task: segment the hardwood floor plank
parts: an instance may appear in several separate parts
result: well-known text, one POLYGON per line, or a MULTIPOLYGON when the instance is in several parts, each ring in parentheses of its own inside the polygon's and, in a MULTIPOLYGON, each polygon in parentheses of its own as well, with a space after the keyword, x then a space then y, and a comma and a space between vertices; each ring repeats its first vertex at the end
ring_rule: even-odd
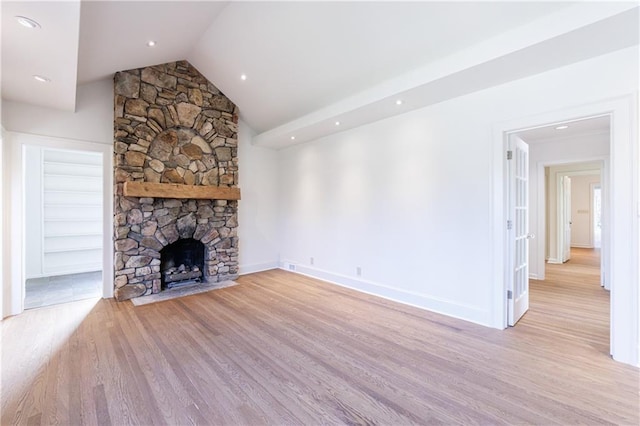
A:
MULTIPOLYGON (((104 385, 98 385, 93 388, 93 398, 95 409, 95 416, 96 424, 107 426, 112 424, 107 403, 107 396, 104 389, 104 385)), ((87 421, 89 424, 94 422, 87 421)))
MULTIPOLYGON (((440 375, 442 371, 446 370, 445 365, 449 362, 446 358, 438 357, 433 364, 438 369, 431 369, 427 358, 431 355, 427 352, 418 352, 413 349, 403 347, 396 342, 382 338, 378 335, 372 336, 362 327, 355 333, 339 328, 333 331, 327 336, 347 336, 344 338, 322 341, 317 350, 321 351, 325 348, 338 348, 343 352, 348 353, 351 360, 366 360, 362 364, 350 365, 355 371, 340 372, 339 375, 351 377, 355 374, 371 381, 373 385, 386 387, 396 394, 401 393, 387 382, 398 378, 401 372, 407 373, 401 376, 405 388, 412 390, 421 397, 421 401, 428 403, 432 406, 442 404, 444 408, 443 413, 456 412, 458 417, 463 416, 466 410, 466 404, 455 406, 448 400, 443 401, 431 400, 430 395, 440 393, 430 392, 437 388, 446 394, 451 385, 451 380, 469 372, 463 368, 459 368, 455 363, 448 376, 440 375), (421 369, 421 365, 427 365, 424 374, 441 377, 428 383, 419 380, 414 382, 414 374, 421 369), (389 368, 380 367, 374 370, 370 366, 379 364, 389 366, 389 368), (376 354, 375 359, 367 359, 369 354, 376 354), (410 368, 406 368, 408 358, 410 361, 410 368), (380 347, 384 347, 385 351, 379 351, 380 347), (366 341, 370 345, 362 345, 366 341)), ((309 318, 296 318, 293 312, 282 312, 278 314, 284 318, 291 318, 294 322, 288 325, 291 329, 296 328, 296 324, 311 324, 323 319, 322 313, 316 310, 302 309, 303 305, 293 307, 299 315, 309 315, 309 318)), ((459 389, 468 394, 468 397, 478 399, 479 393, 487 390, 483 387, 474 387, 474 380, 468 381, 459 389)), ((320 330, 306 329, 300 331, 300 335, 306 335, 313 336, 317 340, 323 337, 320 330)), ((329 314, 323 318, 325 323, 331 323, 333 316, 329 314)), ((488 417, 483 420, 495 422, 501 419, 499 415, 496 419, 488 417)), ((330 358, 331 354, 324 354, 322 358, 330 358)), ((525 421, 522 416, 514 420, 525 421)), ((494 395, 489 395, 487 399, 494 399, 494 395)), ((385 331, 384 335, 393 335, 385 331)), ((359 323, 366 326, 366 321, 359 323)), ((253 299, 251 305, 255 306, 253 299)), ((482 383, 482 378, 477 380, 482 383)))
MULTIPOLYGON (((193 364, 197 362, 194 356, 196 342, 190 342, 184 338, 184 332, 180 343, 192 343, 188 346, 190 351, 179 357, 172 348, 175 343, 171 340, 164 341, 158 322, 153 325, 145 316, 139 315, 138 318, 147 330, 162 354, 167 361, 167 366, 175 375, 181 387, 185 389, 192 402, 191 405, 196 408, 198 412, 204 412, 204 414, 211 422, 222 424, 224 421, 224 416, 214 407, 218 404, 224 404, 228 402, 215 392, 207 394, 201 393, 198 383, 198 377, 207 377, 211 382, 212 388, 221 382, 214 379, 213 374, 205 368, 201 372, 193 378, 185 368, 188 364, 193 364), (212 405, 208 402, 211 401, 212 405)), ((170 325, 159 324, 166 328, 170 325)))
MULTIPOLYGON (((258 364, 255 369, 256 373, 263 377, 264 382, 270 385, 272 395, 276 396, 286 393, 289 401, 295 400, 296 416, 299 423, 309 423, 318 418, 331 419, 331 412, 309 400, 306 395, 323 395, 332 391, 315 385, 321 383, 326 377, 317 364, 309 365, 310 361, 306 353, 298 350, 286 340, 272 334, 267 334, 268 339, 264 339, 265 333, 260 330, 253 337, 251 330, 256 330, 255 326, 244 317, 239 317, 231 307, 228 311, 229 315, 224 317, 232 324, 242 328, 248 332, 242 333, 243 339, 241 352, 245 359, 245 363, 249 365, 258 364), (296 358, 301 356, 304 358, 303 363, 304 367, 296 367, 296 358), (296 374, 291 374, 291 368, 296 368, 296 374), (270 358, 271 354, 276 355, 276 359, 270 358), (279 383, 279 386, 272 386, 279 383), (255 346, 252 342, 256 342, 255 346)), ((217 315, 221 316, 227 314, 219 311, 217 315)), ((351 394, 355 393, 355 389, 349 388, 351 394)))
MULTIPOLYGON (((314 364, 322 367, 328 375, 343 377, 350 377, 351 385, 358 384, 353 390, 371 396, 379 402, 383 402, 386 410, 390 410, 418 423, 418 418, 412 418, 409 410, 400 406, 410 400, 411 396, 395 388, 369 366, 364 368, 357 360, 366 355, 366 350, 358 353, 349 353, 349 358, 340 358, 335 356, 334 348, 344 349, 339 340, 324 339, 321 330, 315 326, 300 330, 294 325, 302 323, 309 324, 304 318, 296 316, 302 314, 298 309, 293 312, 287 312, 281 317, 290 318, 294 322, 287 325, 286 332, 281 328, 266 328, 270 321, 266 318, 259 318, 260 312, 254 312, 248 318, 253 318, 256 322, 255 326, 261 328, 275 339, 282 338, 281 343, 293 348, 299 353, 304 355, 309 359, 313 359, 314 364), (384 387, 399 397, 395 401, 386 398, 378 394, 372 389, 374 387, 384 387), (354 377, 361 378, 358 382, 353 381, 354 377), (283 335, 289 339, 282 339, 283 335)), ((439 414, 445 420, 449 420, 447 414, 452 408, 445 401, 445 406, 439 414)), ((316 321, 321 318, 316 311, 313 315, 316 321)), ((438 401, 433 400, 430 405, 433 410, 438 401)), ((351 343, 355 346, 358 341, 350 338, 351 343)))
MULTIPOLYGON (((144 419, 140 414, 144 414, 147 410, 146 408, 139 411, 135 409, 137 402, 131 394, 135 391, 133 383, 130 383, 131 377, 124 372, 126 368, 126 359, 120 359, 122 353, 117 351, 113 344, 112 330, 114 327, 114 321, 108 319, 102 324, 95 324, 95 332, 100 338, 96 340, 98 353, 101 354, 102 362, 100 366, 104 377, 103 382, 105 393, 108 397, 107 401, 108 409, 111 414, 113 419, 118 419, 117 422, 121 424, 142 424, 144 419)), ((119 308, 110 301, 106 301, 115 312, 119 308)))
MULTIPOLYGON (((68 390, 68 424, 78 425, 86 423, 83 418, 84 411, 82 409, 81 392, 82 394, 82 383, 80 373, 80 368, 82 361, 80 350, 81 345, 77 338, 77 330, 72 334, 68 348, 69 351, 67 356, 68 362, 68 382, 66 386, 68 390)), ((87 395, 89 392, 85 392, 87 395)))
POLYGON ((26 426, 38 426, 42 424, 42 414, 40 413, 34 415, 29 417, 26 424, 28 425, 26 426))
POLYGON ((2 424, 192 424, 196 425, 327 424, 639 424, 639 369, 611 361, 609 354, 609 294, 599 286, 597 252, 577 250, 568 264, 547 266, 547 281, 531 281, 530 310, 516 326, 502 332, 280 270, 267 271, 238 278, 238 286, 140 307, 108 300, 81 302, 29 311, 2 321, 2 424))
MULTIPOLYGON (((234 333, 234 339, 211 339, 208 346, 210 353, 218 354, 233 353, 235 357, 226 357, 203 355, 203 357, 210 358, 211 362, 219 366, 221 371, 226 377, 225 382, 236 384, 235 394, 242 398, 241 406, 252 404, 263 413, 267 412, 281 417, 281 422, 290 423, 298 423, 308 416, 305 401, 297 400, 297 404, 290 404, 291 399, 287 398, 284 405, 278 397, 280 392, 285 392, 295 398, 298 393, 296 384, 288 382, 278 392, 274 393, 275 384, 280 378, 274 373, 275 369, 272 363, 260 364, 259 360, 263 354, 262 349, 269 343, 254 337, 251 330, 244 327, 239 334, 238 330, 244 325, 227 316, 220 305, 216 305, 216 311, 211 313, 218 319, 218 328, 231 327, 230 333, 234 333), (247 384, 255 381, 253 386, 247 384)), ((202 311, 208 311, 208 305, 201 306, 202 311)), ((195 344, 195 346, 206 351, 200 344, 195 344)), ((223 337, 225 332, 220 333, 223 337)), ((198 339, 196 334, 193 338, 198 339)))
MULTIPOLYGON (((462 358, 458 357, 453 365, 455 367, 451 372, 453 377, 464 373, 471 381, 457 391, 463 392, 471 385, 475 382, 489 385, 494 382, 491 388, 507 388, 512 386, 508 383, 497 381, 489 375, 481 374, 473 370, 456 368, 456 364, 460 363, 462 358)), ((387 331, 377 332, 372 336, 367 336, 365 330, 360 330, 356 335, 352 335, 348 343, 344 346, 345 351, 357 346, 350 342, 365 339, 381 340, 378 336, 397 336, 387 331)), ((387 348, 386 354, 389 352, 389 348, 395 348, 393 356, 384 360, 385 365, 394 363, 394 358, 401 359, 406 359, 406 356, 399 353, 404 348, 391 341, 383 339, 381 345, 387 348)), ((438 366, 440 370, 444 369, 448 363, 447 359, 456 359, 447 357, 439 357, 433 361, 433 365, 438 366)), ((306 311, 315 318, 322 318, 322 313, 306 311)), ((428 364, 425 358, 429 355, 428 352, 422 352, 421 357, 424 364, 428 364)), ((366 350, 359 354, 354 354, 353 358, 357 359, 363 356, 366 352, 366 350)), ((326 346, 334 347, 340 343, 337 342, 329 342, 326 346)), ((476 399, 481 395, 482 390, 474 390, 476 399)), ((555 417, 561 417, 561 410, 555 413, 555 417)), ((311 321, 298 321, 300 323, 307 324, 311 321)), ((520 391, 522 389, 514 388, 512 392, 520 391)), ((449 356, 454 357, 456 353, 452 352, 449 356)), ((464 347, 456 350, 464 352, 464 347)), ((333 315, 328 314, 329 321, 333 315)), ((335 333, 336 336, 342 333, 335 333)), ((326 312, 331 309, 325 309, 326 312)), ((590 418, 587 415, 586 419, 590 418)), ((490 372, 490 365, 488 369, 490 372)))

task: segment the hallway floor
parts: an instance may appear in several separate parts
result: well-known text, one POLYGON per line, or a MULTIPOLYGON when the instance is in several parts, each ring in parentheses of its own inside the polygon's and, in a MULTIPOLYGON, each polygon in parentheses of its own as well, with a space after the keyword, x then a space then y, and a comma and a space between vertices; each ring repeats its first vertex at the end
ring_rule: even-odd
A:
POLYGON ((548 334, 588 346, 607 356, 609 355, 610 335, 610 293, 600 285, 600 249, 571 248, 571 260, 563 264, 546 264, 546 280, 530 280, 530 309, 515 327, 516 330, 548 334))
POLYGON ((29 309, 97 297, 102 297, 102 271, 100 271, 30 279, 26 280, 25 309, 29 309))

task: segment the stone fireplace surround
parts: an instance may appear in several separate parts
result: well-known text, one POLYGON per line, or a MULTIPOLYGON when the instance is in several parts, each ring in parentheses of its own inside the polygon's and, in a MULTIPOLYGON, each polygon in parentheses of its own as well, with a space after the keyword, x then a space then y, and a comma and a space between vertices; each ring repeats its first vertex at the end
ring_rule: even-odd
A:
POLYGON ((124 182, 172 183, 182 185, 237 187, 238 179, 237 138, 237 107, 185 60, 172 63, 115 73, 114 81, 115 111, 114 132, 114 195, 115 298, 120 301, 161 292, 160 253, 162 248, 180 239, 192 238, 203 243, 205 248, 203 278, 206 283, 237 279, 238 269, 237 201, 221 199, 192 199, 124 196, 124 182))

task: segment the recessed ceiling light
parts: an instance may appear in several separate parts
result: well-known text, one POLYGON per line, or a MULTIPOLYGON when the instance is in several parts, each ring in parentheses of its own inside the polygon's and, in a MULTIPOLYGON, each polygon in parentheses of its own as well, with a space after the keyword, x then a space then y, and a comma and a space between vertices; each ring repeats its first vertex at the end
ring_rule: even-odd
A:
POLYGON ((336 121, 335 124, 337 126, 338 126, 342 123, 340 121, 336 121))
POLYGON ((240 79, 244 81, 245 80, 247 79, 247 75, 246 74, 242 74, 240 77, 240 79))
POLYGON ((52 81, 48 78, 44 76, 38 75, 33 75, 33 78, 38 81, 44 83, 48 83, 52 81))
POLYGON ((568 128, 570 126, 566 125, 562 125, 558 126, 554 129, 559 130, 563 130, 568 128))
POLYGON ((295 140, 295 136, 291 136, 291 140, 295 140))
POLYGON ((146 43, 146 45, 149 47, 154 47, 156 44, 157 43, 153 40, 151 40, 146 43))
POLYGON ((396 105, 400 105, 404 102, 400 99, 396 100, 396 105))
POLYGON ((16 19, 22 26, 33 29, 37 28, 41 28, 40 24, 37 22, 29 18, 22 16, 15 16, 16 19))

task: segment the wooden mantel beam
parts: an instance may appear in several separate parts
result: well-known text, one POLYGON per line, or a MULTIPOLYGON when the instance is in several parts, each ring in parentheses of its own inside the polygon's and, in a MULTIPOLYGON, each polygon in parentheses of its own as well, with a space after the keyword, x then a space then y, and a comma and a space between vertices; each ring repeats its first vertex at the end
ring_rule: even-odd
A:
POLYGON ((130 197, 137 197, 187 199, 199 199, 240 200, 240 188, 213 186, 191 185, 167 183, 157 183, 130 181, 124 183, 123 190, 123 195, 130 197))

